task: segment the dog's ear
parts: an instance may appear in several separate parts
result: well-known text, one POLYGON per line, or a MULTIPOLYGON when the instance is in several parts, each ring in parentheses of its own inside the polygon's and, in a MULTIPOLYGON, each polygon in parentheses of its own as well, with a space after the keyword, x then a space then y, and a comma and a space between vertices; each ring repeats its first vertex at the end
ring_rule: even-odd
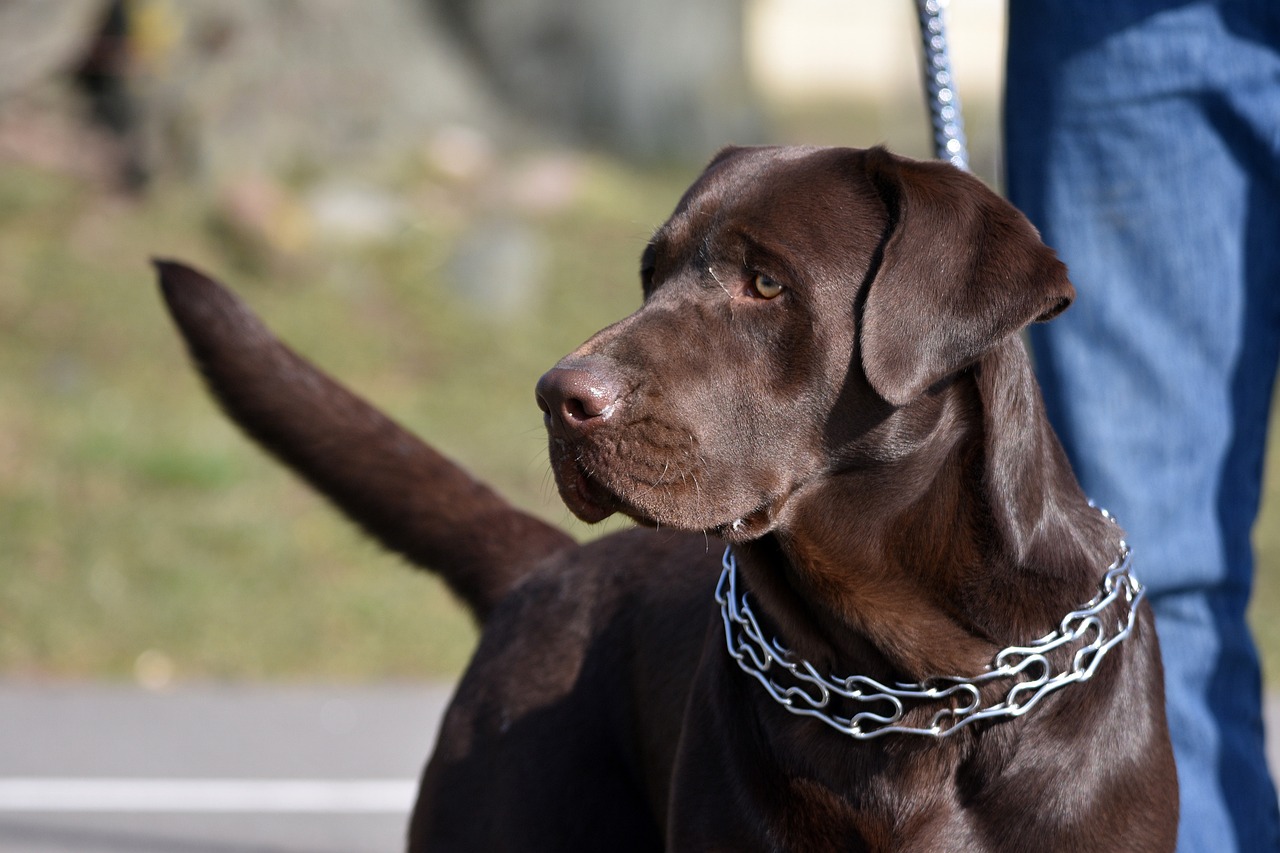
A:
POLYGON ((748 149, 742 146, 730 144, 719 149, 712 158, 703 171, 709 170, 722 163, 740 154, 748 149))
POLYGON ((861 359, 866 376, 877 393, 896 406, 905 405, 933 385, 974 362, 1004 338, 1032 322, 1048 320, 1064 310, 1075 296, 1063 265, 1023 215, 973 177, 943 163, 905 160, 878 148, 866 153, 867 175, 887 209, 891 226, 880 265, 866 295, 861 318, 861 359))

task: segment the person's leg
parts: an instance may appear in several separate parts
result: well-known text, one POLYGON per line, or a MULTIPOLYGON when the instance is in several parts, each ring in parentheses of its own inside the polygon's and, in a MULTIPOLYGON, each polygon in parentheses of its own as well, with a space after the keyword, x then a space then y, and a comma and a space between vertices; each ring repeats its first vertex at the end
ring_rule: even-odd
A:
POLYGON ((1268 2, 1217 5, 1114 1, 1106 4, 1010 3, 1009 60, 1005 118, 1009 193, 1068 264, 1079 299, 1062 317, 1031 332, 1047 406, 1086 490, 1129 530, 1137 574, 1149 587, 1165 659, 1168 706, 1182 793, 1181 851, 1280 850, 1280 818, 1263 751, 1259 666, 1244 617, 1252 579, 1251 528, 1258 506, 1263 448, 1280 328, 1280 32, 1268 2))

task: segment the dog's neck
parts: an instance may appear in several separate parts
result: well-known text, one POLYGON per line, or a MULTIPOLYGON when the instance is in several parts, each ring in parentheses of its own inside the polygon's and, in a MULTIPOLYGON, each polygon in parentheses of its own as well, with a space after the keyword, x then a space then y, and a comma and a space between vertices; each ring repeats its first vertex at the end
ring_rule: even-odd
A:
POLYGON ((1006 645, 1030 641, 1053 630, 1064 614, 1089 599, 1119 547, 1120 533, 1088 506, 1049 427, 1023 346, 1015 338, 985 357, 974 369, 892 417, 913 419, 911 450, 890 462, 851 466, 812 491, 796 493, 786 519, 772 535, 742 550, 744 572, 761 609, 801 657, 845 671, 853 664, 872 677, 918 680, 931 675, 977 673, 1006 645))

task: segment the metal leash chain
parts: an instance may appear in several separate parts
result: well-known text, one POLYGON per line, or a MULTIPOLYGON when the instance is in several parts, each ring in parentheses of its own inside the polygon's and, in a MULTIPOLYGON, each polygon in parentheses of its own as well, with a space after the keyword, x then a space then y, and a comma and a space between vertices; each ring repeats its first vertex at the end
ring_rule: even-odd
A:
POLYGON ((1013 719, 1030 711, 1045 696, 1070 684, 1090 679, 1107 652, 1130 635, 1145 589, 1131 573, 1131 552, 1123 540, 1120 555, 1107 569, 1097 596, 1062 619, 1058 630, 1027 645, 1008 647, 998 653, 986 672, 972 677, 934 676, 919 683, 887 685, 866 676, 830 676, 820 673, 811 663, 796 657, 775 639, 767 641, 745 593, 737 587, 736 561, 727 547, 715 596, 721 608, 728 651, 742 670, 760 682, 772 698, 793 714, 814 717, 854 739, 865 740, 892 733, 945 737, 981 719, 1013 719), (923 703, 940 704, 927 726, 900 725, 910 702, 913 709, 923 703), (1055 672, 1047 656, 1051 651, 1081 641, 1069 668, 1055 672), (1002 700, 983 706, 979 688, 999 680, 1010 682, 1002 700), (871 708, 841 716, 836 706, 871 708), (1119 600, 1126 605, 1108 619, 1105 612, 1119 600))
POLYGON ((935 156, 965 170, 969 168, 967 147, 959 98, 952 73, 944 16, 946 0, 916 0, 923 48, 925 86, 934 135, 935 156))

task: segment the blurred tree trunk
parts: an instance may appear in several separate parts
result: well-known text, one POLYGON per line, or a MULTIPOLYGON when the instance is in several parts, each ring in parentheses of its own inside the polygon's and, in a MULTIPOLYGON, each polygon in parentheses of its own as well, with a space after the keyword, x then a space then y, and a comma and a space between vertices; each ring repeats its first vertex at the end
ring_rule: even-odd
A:
POLYGON ((0 120, 10 97, 59 78, 74 81, 86 99, 83 115, 117 138, 122 182, 138 187, 153 173, 216 178, 232 173, 299 174, 362 163, 417 147, 443 128, 462 125, 507 143, 539 139, 598 146, 635 159, 702 161, 727 142, 752 142, 757 136, 757 115, 745 76, 741 0, 300 0, 0 0, 0 120))
POLYGON ((559 128, 575 137, 638 158, 704 159, 727 142, 753 142, 759 134, 759 114, 749 89, 745 67, 743 0, 430 0, 457 34, 498 91, 525 116, 559 128))

